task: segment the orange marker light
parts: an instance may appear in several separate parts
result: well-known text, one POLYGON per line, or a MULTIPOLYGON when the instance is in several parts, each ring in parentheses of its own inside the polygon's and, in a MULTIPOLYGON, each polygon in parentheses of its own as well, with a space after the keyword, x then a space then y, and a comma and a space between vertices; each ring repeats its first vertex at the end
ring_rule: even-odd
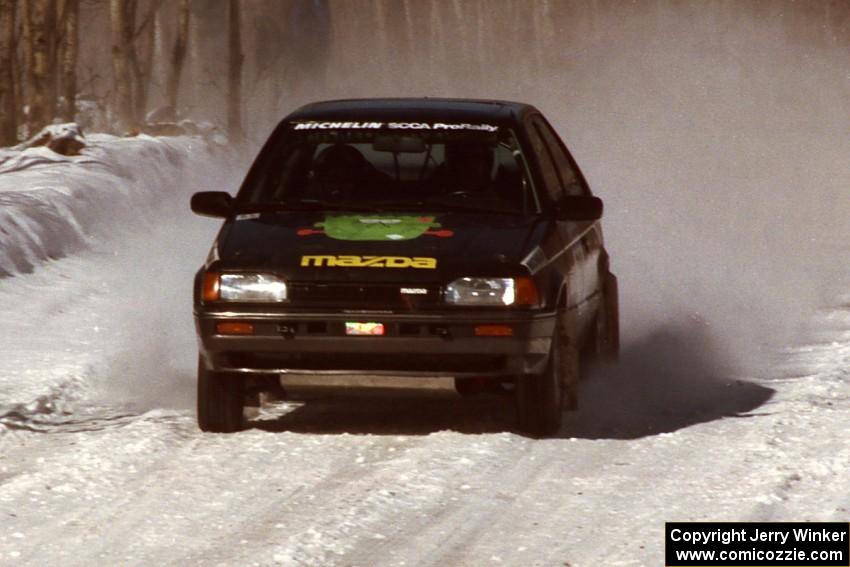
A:
POLYGON ((529 277, 519 277, 515 279, 516 291, 515 305, 525 305, 534 306, 539 305, 539 294, 533 280, 529 277))
POLYGON ((513 336, 513 330, 511 326, 507 325, 500 325, 493 324, 489 325, 477 325, 474 329, 475 336, 487 336, 491 337, 498 336, 513 336))
POLYGON ((213 272, 205 272, 203 279, 202 297, 204 301, 218 301, 220 298, 220 274, 213 272))
POLYGON ((220 335, 254 335, 254 325, 250 323, 234 322, 220 322, 216 324, 216 333, 220 335))

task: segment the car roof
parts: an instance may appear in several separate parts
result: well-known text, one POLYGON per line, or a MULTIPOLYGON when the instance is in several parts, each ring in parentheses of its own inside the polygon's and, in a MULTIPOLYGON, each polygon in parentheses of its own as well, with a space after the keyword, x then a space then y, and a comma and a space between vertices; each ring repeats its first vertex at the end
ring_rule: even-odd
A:
POLYGON ((507 101, 475 99, 425 98, 371 98, 369 99, 350 99, 315 102, 301 107, 286 117, 284 121, 317 120, 399 121, 415 121, 489 122, 502 123, 518 121, 527 112, 535 110, 533 106, 523 103, 507 101))

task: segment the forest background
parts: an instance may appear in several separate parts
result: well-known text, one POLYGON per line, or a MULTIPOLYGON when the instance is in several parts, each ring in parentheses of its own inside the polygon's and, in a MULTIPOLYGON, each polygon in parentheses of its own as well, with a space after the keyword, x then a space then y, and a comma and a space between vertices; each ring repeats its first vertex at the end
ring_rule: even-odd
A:
MULTIPOLYGON (((520 97, 532 90, 538 99, 570 102, 570 84, 593 80, 583 56, 616 58, 619 48, 614 40, 631 26, 654 27, 659 35, 671 24, 696 19, 722 37, 751 25, 755 35, 770 25, 787 43, 805 46, 804 56, 840 45, 850 48, 850 3, 841 0, 777 1, 746 0, 717 2, 656 0, 625 2, 615 0, 0 0, 0 147, 23 141, 49 123, 78 121, 85 129, 122 134, 144 131, 151 122, 207 121, 223 131, 233 140, 261 140, 283 115, 311 99, 378 95, 520 97)), ((749 57, 740 72, 758 77, 749 57)), ((729 49, 729 42, 718 41, 719 49, 729 49)))

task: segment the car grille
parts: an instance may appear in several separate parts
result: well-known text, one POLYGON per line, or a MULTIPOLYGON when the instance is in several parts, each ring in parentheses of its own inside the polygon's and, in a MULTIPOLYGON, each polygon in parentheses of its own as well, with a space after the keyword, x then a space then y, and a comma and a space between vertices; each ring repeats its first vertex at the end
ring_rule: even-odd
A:
POLYGON ((313 306, 340 307, 354 309, 360 308, 410 310, 417 310, 437 305, 440 297, 440 288, 436 285, 373 284, 343 283, 294 283, 290 284, 289 297, 292 304, 296 306, 313 306), (403 289, 424 291, 427 293, 402 293, 403 289))

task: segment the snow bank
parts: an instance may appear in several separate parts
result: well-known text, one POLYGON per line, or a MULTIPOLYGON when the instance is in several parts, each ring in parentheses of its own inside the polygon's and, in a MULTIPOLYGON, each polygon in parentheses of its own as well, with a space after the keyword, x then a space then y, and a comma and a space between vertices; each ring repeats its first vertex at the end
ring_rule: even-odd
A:
POLYGON ((128 221, 148 219, 172 200, 176 188, 187 186, 182 180, 212 160, 208 144, 201 139, 189 137, 155 138, 143 135, 132 138, 121 138, 105 135, 87 136, 87 146, 79 156, 63 156, 41 146, 18 152, 7 150, 0 152, 0 277, 29 272, 40 263, 67 255, 84 247, 92 236, 105 234, 128 221))
POLYGON ((42 147, 18 151, 0 149, 0 318, 10 330, 3 336, 4 356, 0 358, 0 438, 5 427, 29 429, 77 415, 91 400, 161 407, 189 407, 184 385, 191 384, 195 359, 194 335, 190 313, 192 275, 204 258, 219 223, 193 215, 188 206, 190 193, 205 189, 234 190, 244 169, 214 144, 201 137, 126 138, 91 135, 81 156, 62 156, 42 147))

